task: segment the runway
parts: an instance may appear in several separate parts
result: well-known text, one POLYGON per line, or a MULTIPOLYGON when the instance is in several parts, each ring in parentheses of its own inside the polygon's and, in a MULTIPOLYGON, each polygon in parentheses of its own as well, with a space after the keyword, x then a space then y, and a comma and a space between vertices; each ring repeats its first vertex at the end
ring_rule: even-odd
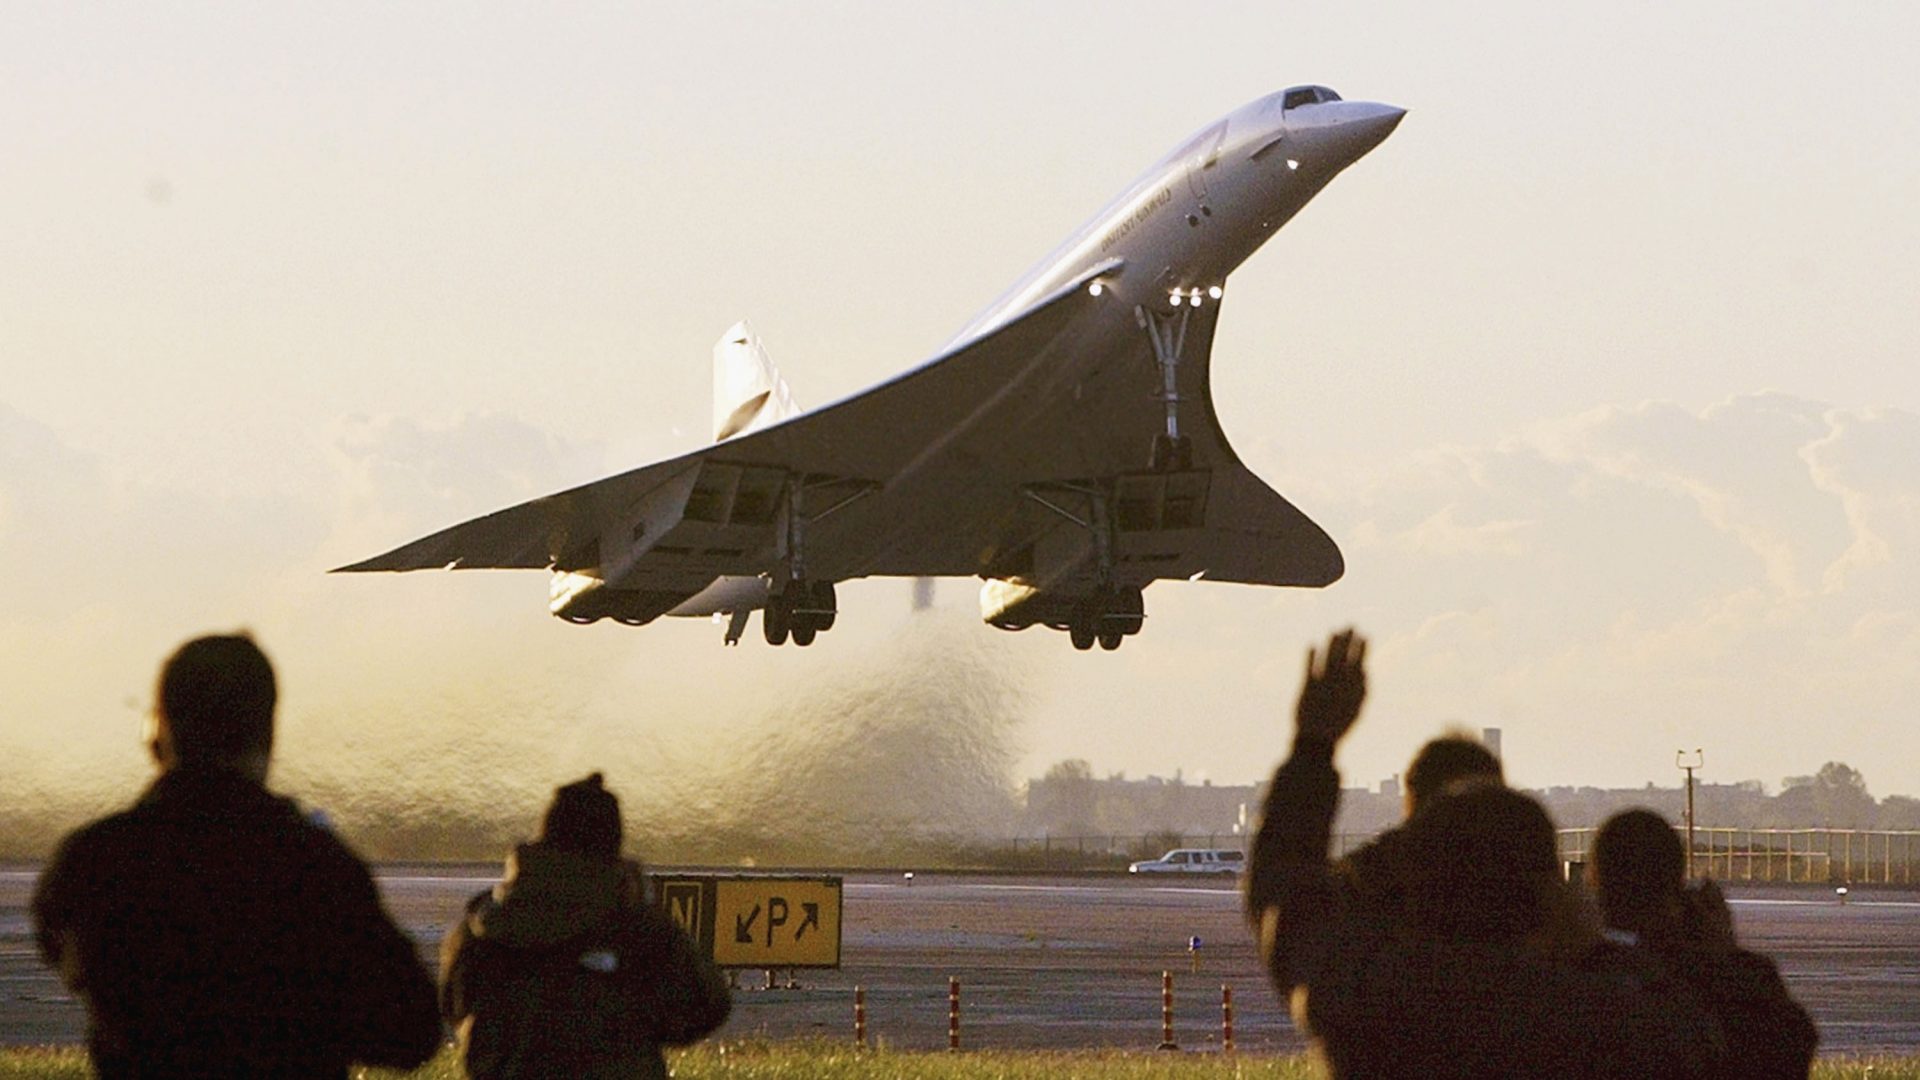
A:
MULTIPOLYGON (((962 980, 962 1045, 977 1048, 1153 1047, 1160 1041, 1161 971, 1174 972, 1176 1039, 1187 1050, 1218 1046, 1221 985, 1233 987, 1237 1046, 1251 1051, 1292 1051, 1304 1045, 1262 975, 1231 884, 1123 877, 1067 878, 922 874, 909 886, 899 874, 855 874, 845 877, 842 969, 797 972, 798 988, 742 989, 723 1036, 851 1038, 853 987, 865 988, 870 1036, 901 1048, 946 1046, 948 977, 962 980), (1195 972, 1186 947, 1193 935, 1203 940, 1195 972)), ((1856 891, 1844 906, 1824 889, 1731 889, 1741 941, 1777 960, 1791 989, 1818 1022, 1824 1054, 1920 1053, 1920 893, 1856 891)), ((33 953, 25 910, 35 870, 0 870, 0 1045, 75 1043, 83 1036, 82 1012, 33 953)), ((495 868, 392 868, 377 873, 388 906, 431 963, 439 939, 470 895, 492 883, 495 868)), ((762 973, 744 972, 744 986, 759 987, 762 973)))

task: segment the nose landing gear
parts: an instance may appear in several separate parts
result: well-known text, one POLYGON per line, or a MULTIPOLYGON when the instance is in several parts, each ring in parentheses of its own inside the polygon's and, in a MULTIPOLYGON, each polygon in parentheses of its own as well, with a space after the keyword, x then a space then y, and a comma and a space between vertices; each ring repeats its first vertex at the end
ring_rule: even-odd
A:
POLYGON ((1155 472, 1185 471, 1192 468, 1191 441, 1180 432, 1179 411, 1178 370, 1192 313, 1201 302, 1201 292, 1197 289, 1192 293, 1191 304, 1181 303, 1181 294, 1175 292, 1173 310, 1164 313, 1141 307, 1135 307, 1136 322, 1148 335, 1161 378, 1161 388, 1157 397, 1164 405, 1165 432, 1154 436, 1148 467, 1155 472))

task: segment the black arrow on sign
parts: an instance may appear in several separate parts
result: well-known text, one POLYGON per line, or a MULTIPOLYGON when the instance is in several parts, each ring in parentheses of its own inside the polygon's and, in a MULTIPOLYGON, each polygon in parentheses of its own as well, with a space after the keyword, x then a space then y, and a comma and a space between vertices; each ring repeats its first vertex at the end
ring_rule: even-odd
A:
POLYGON ((819 903, 803 902, 802 906, 805 913, 803 920, 796 932, 795 939, 796 943, 802 938, 809 927, 819 930, 819 903))
POLYGON ((736 915, 735 939, 736 943, 749 944, 753 942, 752 927, 760 913, 760 905, 755 904, 751 911, 745 916, 736 915))

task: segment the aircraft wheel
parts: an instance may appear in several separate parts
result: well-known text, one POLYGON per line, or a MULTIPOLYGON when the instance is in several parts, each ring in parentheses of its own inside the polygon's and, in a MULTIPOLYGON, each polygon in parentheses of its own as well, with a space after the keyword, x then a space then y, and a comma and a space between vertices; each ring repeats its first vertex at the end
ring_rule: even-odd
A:
POLYGON ((1122 634, 1129 635, 1140 633, 1144 622, 1144 600, 1142 590, 1138 588, 1129 588, 1119 590, 1114 608, 1117 613, 1128 617, 1122 623, 1122 634))
POLYGON ((816 629, 821 633, 832 629, 837 617, 837 601, 834 583, 830 581, 821 581, 813 584, 810 588, 812 606, 825 613, 816 617, 816 629))
POLYGON ((789 634, 790 610, 783 602, 781 596, 770 597, 762 613, 763 630, 765 639, 769 645, 777 646, 785 644, 789 634))
POLYGON ((1098 643, 1103 650, 1110 651, 1116 650, 1120 645, 1124 637, 1124 631, 1118 628, 1102 628, 1098 634, 1098 643))
POLYGON ((1090 650, 1093 646, 1096 636, 1092 628, 1077 623, 1069 627, 1069 635, 1073 646, 1076 650, 1085 651, 1090 650))
POLYGON ((817 628, 809 621, 797 621, 790 631, 792 642, 797 646, 803 647, 811 645, 815 639, 817 628))

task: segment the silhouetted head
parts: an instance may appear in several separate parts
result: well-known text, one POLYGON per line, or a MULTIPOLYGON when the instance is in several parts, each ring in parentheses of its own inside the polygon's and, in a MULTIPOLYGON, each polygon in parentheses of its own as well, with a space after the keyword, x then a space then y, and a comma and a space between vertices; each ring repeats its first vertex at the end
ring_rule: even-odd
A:
POLYGON ((273 717, 277 696, 275 675, 267 658, 249 636, 242 634, 199 637, 182 645, 163 665, 158 682, 156 724, 151 750, 164 768, 186 765, 207 765, 239 769, 263 780, 273 741, 273 717))
POLYGON ((597 858, 615 860, 619 859, 622 840, 622 825, 618 799, 603 787, 603 774, 596 772, 584 779, 558 788, 544 818, 540 840, 550 846, 597 858))
POLYGON ((1588 875, 1608 926, 1644 934, 1673 929, 1680 917, 1686 858, 1683 843, 1667 820, 1649 809, 1635 808, 1612 815, 1599 829, 1595 838, 1588 875))
POLYGON ((1433 936, 1482 940, 1518 939, 1543 927, 1551 915, 1552 893, 1559 885, 1555 828, 1543 807, 1533 798, 1494 783, 1459 786, 1423 805, 1408 825, 1409 857, 1406 868, 1410 918, 1417 931, 1433 936))
POLYGON ((1449 734, 1431 740, 1423 746, 1409 765, 1405 778, 1405 803, 1407 816, 1412 817, 1422 806, 1444 792, 1455 782, 1469 778, 1484 778, 1500 784, 1504 782, 1501 762, 1482 742, 1466 734, 1449 734))

